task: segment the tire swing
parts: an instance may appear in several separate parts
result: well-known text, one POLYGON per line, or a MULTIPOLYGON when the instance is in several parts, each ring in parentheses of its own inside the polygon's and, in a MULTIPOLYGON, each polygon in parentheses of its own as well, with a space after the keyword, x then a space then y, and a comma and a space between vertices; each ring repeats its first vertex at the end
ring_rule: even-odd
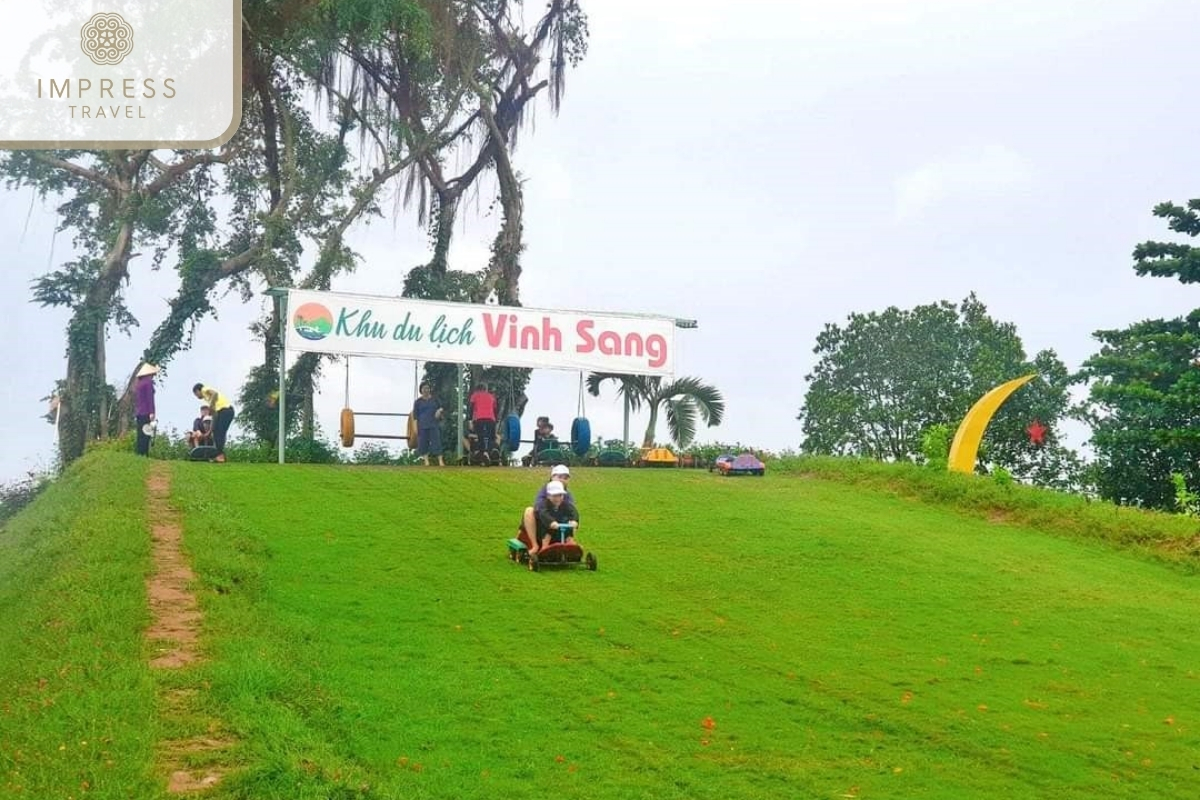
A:
POLYGON ((578 416, 573 420, 571 428, 571 445, 575 455, 581 459, 585 458, 591 446, 591 434, 590 423, 584 414, 584 376, 581 371, 578 404, 578 416))
POLYGON ((521 427, 520 418, 514 411, 510 411, 505 418, 504 423, 503 434, 505 445, 511 454, 515 454, 521 440, 521 427))
POLYGON ((355 435, 355 424, 354 413, 349 406, 350 366, 350 356, 347 354, 345 365, 345 403, 341 412, 339 430, 341 443, 344 448, 354 447, 355 435))

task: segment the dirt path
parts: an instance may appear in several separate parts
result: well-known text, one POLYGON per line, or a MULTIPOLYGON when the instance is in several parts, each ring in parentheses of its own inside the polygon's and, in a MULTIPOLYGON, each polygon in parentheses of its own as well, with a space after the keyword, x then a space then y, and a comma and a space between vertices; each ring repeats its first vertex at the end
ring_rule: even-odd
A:
MULTIPOLYGON (((149 666, 158 669, 182 669, 201 660, 198 647, 201 613, 191 586, 194 576, 182 549, 182 528, 178 511, 170 505, 170 466, 163 462, 153 462, 147 479, 147 508, 153 546, 153 572, 146 583, 152 620, 146 632, 153 654, 149 666)), ((222 735, 218 721, 203 722, 204 732, 194 737, 160 742, 160 762, 168 776, 168 792, 179 793, 200 791, 217 785, 226 771, 216 765, 197 768, 191 765, 208 760, 219 761, 221 753, 233 744, 232 739, 222 735)), ((195 718, 195 700, 198 689, 174 688, 160 694, 160 713, 171 718, 195 718)))

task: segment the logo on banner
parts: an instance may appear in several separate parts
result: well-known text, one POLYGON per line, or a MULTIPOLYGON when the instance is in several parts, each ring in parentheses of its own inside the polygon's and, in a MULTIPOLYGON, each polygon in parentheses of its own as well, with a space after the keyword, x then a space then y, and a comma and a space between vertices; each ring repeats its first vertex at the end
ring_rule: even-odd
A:
POLYGON ((293 317, 293 325, 298 334, 304 339, 312 341, 318 341, 328 336, 333 331, 333 316, 329 309, 320 303, 308 303, 299 307, 293 317))
POLYGON ((97 65, 118 65, 133 49, 134 30, 118 13, 102 13, 93 14, 89 21, 81 27, 81 49, 97 65))

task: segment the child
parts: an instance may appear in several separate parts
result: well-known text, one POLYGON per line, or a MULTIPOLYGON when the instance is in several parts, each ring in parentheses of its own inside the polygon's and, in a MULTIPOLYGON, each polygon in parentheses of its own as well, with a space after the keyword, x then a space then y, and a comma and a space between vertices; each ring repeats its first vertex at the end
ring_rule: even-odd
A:
MULTIPOLYGON (((532 506, 526 508, 523 513, 521 530, 528 533, 536 530, 535 514, 538 507, 546 502, 549 483, 542 486, 535 498, 532 506)), ((563 464, 558 464, 551 469, 550 482, 557 482, 564 487, 566 501, 574 505, 574 499, 569 490, 565 488, 570 478, 569 468, 563 464)))
MULTIPOLYGON (((536 537, 529 553, 535 554, 541 549, 548 547, 553 541, 570 544, 574 544, 574 534, 578 529, 579 515, 574 503, 566 499, 566 489, 560 481, 550 481, 546 486, 546 502, 539 507, 536 513, 536 537)), ((531 558, 530 569, 535 568, 531 558)))

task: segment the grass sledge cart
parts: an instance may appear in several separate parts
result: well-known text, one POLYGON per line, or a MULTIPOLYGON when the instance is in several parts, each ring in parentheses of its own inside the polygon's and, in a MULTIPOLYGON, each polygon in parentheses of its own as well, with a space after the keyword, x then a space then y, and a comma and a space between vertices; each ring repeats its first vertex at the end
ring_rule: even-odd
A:
POLYGON ((742 476, 749 475, 762 477, 765 473, 765 464, 751 453, 742 453, 736 457, 728 453, 717 458, 713 468, 722 476, 742 476))
POLYGON ((537 554, 530 554, 529 549, 532 543, 522 527, 516 537, 509 539, 507 543, 509 559, 516 563, 526 564, 531 571, 537 571, 544 566, 586 566, 589 571, 597 570, 597 560, 594 554, 589 552, 585 554, 583 549, 578 543, 552 542, 549 546, 541 548, 537 554))

